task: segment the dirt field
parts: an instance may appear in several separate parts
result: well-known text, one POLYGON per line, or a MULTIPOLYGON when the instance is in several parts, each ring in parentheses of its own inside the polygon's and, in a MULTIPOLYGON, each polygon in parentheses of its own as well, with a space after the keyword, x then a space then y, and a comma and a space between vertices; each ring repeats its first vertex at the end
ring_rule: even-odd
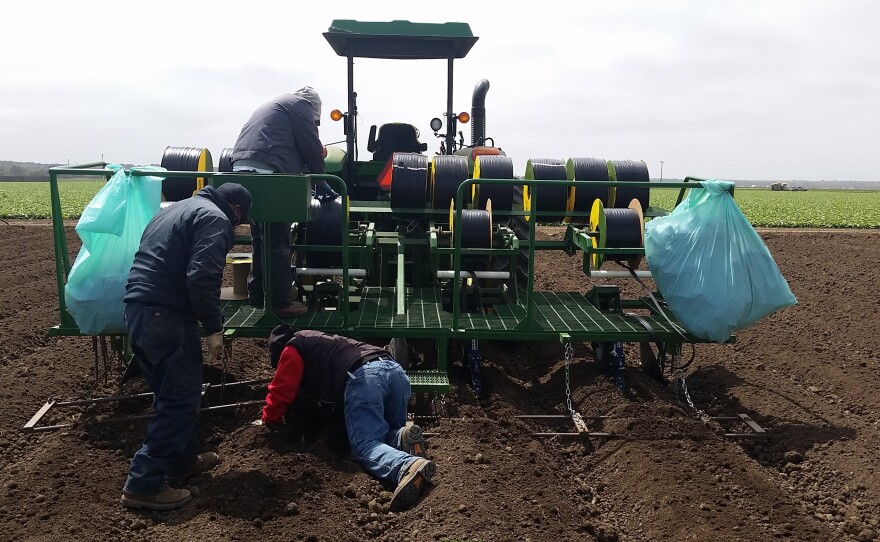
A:
MULTIPOLYGON (((765 440, 734 440, 723 436, 725 426, 700 420, 677 402, 673 387, 653 381, 639 371, 632 347, 628 349, 628 393, 619 393, 612 378, 597 372, 589 345, 576 342, 569 376, 573 403, 584 415, 611 415, 595 428, 618 434, 620 438, 586 440, 531 437, 538 428, 514 416, 561 412, 565 399, 565 368, 560 344, 485 344, 484 376, 490 392, 481 401, 459 380, 443 401, 444 418, 428 424, 430 451, 438 465, 437 484, 416 508, 402 513, 387 513, 388 494, 330 441, 319 439, 298 443, 247 424, 257 417, 258 407, 241 408, 236 414, 208 413, 201 418, 204 449, 218 451, 222 464, 187 484, 197 498, 178 512, 127 512, 118 502, 129 459, 144 437, 144 421, 83 424, 58 431, 27 435, 18 431, 48 398, 66 399, 144 391, 142 383, 116 385, 116 371, 92 393, 95 359, 90 338, 50 338, 46 330, 58 321, 51 226, 44 223, 0 224, 0 451, 0 540, 57 541, 207 540, 352 541, 444 541, 877 540, 880 535, 880 376, 880 231, 763 231, 763 236, 800 303, 740 332, 734 345, 698 345, 696 361, 688 370, 687 384, 696 405, 711 415, 747 413, 770 432, 765 440)), ((208 368, 206 375, 213 383, 270 376, 261 340, 237 340, 230 363, 208 368)), ((536 271, 538 288, 585 292, 589 287, 576 260, 556 252, 540 256, 536 271)), ((61 422, 149 413, 148 400, 64 410, 49 421, 61 422)), ((260 398, 260 391, 226 395, 237 400, 260 398)))

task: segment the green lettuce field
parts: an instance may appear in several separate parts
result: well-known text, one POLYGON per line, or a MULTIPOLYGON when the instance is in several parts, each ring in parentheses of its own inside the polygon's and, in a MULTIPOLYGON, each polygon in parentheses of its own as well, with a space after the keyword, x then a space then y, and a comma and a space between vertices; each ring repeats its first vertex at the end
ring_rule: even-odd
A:
MULTIPOLYGON (((880 191, 836 190, 813 190, 801 192, 774 192, 767 188, 736 188, 735 200, 743 212, 755 227, 874 228, 880 228, 880 191)), ((0 218, 11 219, 43 219, 51 217, 49 182, 2 182, 0 186, 0 218)), ((59 182, 63 219, 77 219, 91 199, 103 185, 105 181, 79 180, 67 180, 59 182)), ((672 209, 679 190, 667 189, 655 189, 651 195, 651 206, 672 209)))

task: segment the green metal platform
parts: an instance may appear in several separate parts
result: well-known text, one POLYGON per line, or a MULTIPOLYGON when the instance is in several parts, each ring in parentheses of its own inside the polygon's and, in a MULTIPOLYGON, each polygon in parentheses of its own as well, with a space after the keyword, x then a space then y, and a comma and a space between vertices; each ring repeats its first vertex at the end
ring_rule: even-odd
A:
MULTIPOLYGON (((569 334, 573 339, 588 341, 651 341, 652 337, 634 318, 597 309, 580 292, 534 292, 534 311, 532 321, 527 321, 527 308, 520 304, 495 305, 493 312, 461 313, 458 329, 452 329, 453 313, 443 308, 439 288, 407 288, 405 298, 406 307, 403 314, 398 314, 396 303, 396 289, 389 287, 366 287, 359 299, 353 296, 352 300, 357 306, 350 313, 348 327, 343 327, 342 313, 334 310, 313 312, 298 318, 285 320, 299 327, 329 331, 345 331, 346 335, 373 337, 435 338, 439 336, 501 340, 557 340, 560 333, 569 334)), ((234 331, 236 335, 265 337, 269 331, 259 323, 265 311, 237 301, 228 301, 225 306, 226 329, 234 331)), ((650 323, 658 339, 680 341, 682 337, 663 316, 641 315, 650 323)))

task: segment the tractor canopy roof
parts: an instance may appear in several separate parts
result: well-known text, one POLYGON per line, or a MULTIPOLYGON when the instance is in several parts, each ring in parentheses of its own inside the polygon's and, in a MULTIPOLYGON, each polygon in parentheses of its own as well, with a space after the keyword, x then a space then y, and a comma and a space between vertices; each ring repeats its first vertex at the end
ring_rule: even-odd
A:
POLYGON ((367 22, 343 19, 333 20, 328 31, 323 34, 338 55, 352 57, 392 59, 435 59, 464 58, 479 38, 473 35, 469 25, 465 23, 448 22, 444 23, 415 23, 403 20, 380 22, 367 22))

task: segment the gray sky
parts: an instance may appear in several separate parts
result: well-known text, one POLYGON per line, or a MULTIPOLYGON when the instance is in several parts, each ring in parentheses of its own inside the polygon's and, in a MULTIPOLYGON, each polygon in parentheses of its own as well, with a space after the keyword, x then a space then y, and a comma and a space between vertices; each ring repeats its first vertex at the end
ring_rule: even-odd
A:
MULTIPOLYGON (((879 180, 876 131, 880 128, 880 2, 873 0, 677 0, 500 2, 333 1, 329 2, 234 1, 84 1, 76 2, 17 2, 4 7, 5 22, 0 42, 0 159, 39 162, 85 162, 158 163, 166 145, 208 147, 217 161, 222 148, 231 147, 252 110, 270 97, 311 84, 325 102, 320 136, 327 143, 343 139, 342 126, 327 117, 332 108, 345 109, 346 60, 336 55, 322 35, 336 18, 376 21, 467 22, 479 40, 466 58, 455 62, 454 110, 469 111, 474 85, 483 77, 491 82, 486 101, 488 134, 512 159, 520 175, 528 159, 583 157, 646 160, 652 176, 676 177, 691 175, 723 179, 842 180, 879 180)), ((445 110, 446 61, 355 60, 355 87, 359 94, 361 157, 370 125, 396 121, 416 124, 432 155, 439 147, 427 123, 445 110)), ((462 128, 469 142, 470 125, 462 128)))

